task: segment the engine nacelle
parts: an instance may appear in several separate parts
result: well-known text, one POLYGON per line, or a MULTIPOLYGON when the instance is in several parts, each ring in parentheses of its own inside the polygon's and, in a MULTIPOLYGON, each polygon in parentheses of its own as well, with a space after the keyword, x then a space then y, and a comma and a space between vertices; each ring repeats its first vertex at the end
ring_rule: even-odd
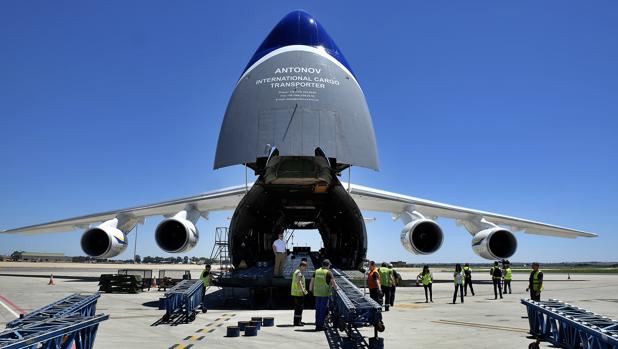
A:
POLYGON ((421 218, 410 222, 404 227, 401 233, 401 242, 404 248, 411 253, 424 255, 434 253, 441 247, 443 240, 443 233, 441 228, 435 221, 425 218, 421 218))
POLYGON ((486 259, 492 260, 509 258, 516 252, 517 246, 517 241, 513 233, 506 229, 498 227, 493 227, 481 231, 474 235, 472 242, 473 251, 478 255, 486 259))
POLYGON ((128 239, 124 233, 113 225, 109 225, 104 223, 94 228, 89 229, 85 231, 81 239, 81 249, 89 256, 102 259, 109 258, 116 256, 123 252, 128 246, 128 239))
POLYGON ((188 251, 195 247, 199 239, 199 234, 195 224, 188 220, 180 217, 178 215, 164 220, 158 225, 155 231, 155 239, 158 246, 163 250, 169 253, 180 253, 188 251))

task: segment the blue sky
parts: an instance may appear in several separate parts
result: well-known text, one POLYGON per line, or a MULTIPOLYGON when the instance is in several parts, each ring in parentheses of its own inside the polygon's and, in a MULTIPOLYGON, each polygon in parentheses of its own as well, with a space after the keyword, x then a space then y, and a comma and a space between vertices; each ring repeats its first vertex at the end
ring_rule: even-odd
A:
MULTIPOLYGON (((184 196, 244 182, 244 168, 212 169, 217 138, 225 107, 242 69, 271 28, 291 9, 305 8, 320 21, 344 53, 362 85, 372 114, 378 142, 381 171, 353 168, 352 180, 356 183, 443 202, 516 216, 599 233, 599 239, 556 239, 518 233, 519 249, 512 261, 616 261, 618 196, 618 5, 617 1, 405 2, 380 8, 373 4, 322 2, 250 2, 238 4, 197 1, 170 2, 166 1, 2 1, 0 9, 0 230, 9 228, 184 196)), ((367 213, 378 220, 368 225, 369 257, 378 260, 403 260, 416 263, 482 261, 470 250, 471 235, 449 221, 440 221, 447 235, 442 249, 431 256, 413 256, 398 243, 402 224, 386 214, 367 213)), ((79 232, 29 236, 0 236, 0 255, 15 250, 62 252, 79 256, 79 232)), ((209 256, 215 227, 227 225, 231 212, 212 214, 209 221, 200 221, 201 243, 187 255, 209 256)), ((164 255, 155 245, 152 233, 160 218, 153 218, 139 228, 138 255, 164 255)), ((296 235, 296 242, 318 245, 316 232, 296 235)), ((131 258, 132 248, 119 257, 131 258)))

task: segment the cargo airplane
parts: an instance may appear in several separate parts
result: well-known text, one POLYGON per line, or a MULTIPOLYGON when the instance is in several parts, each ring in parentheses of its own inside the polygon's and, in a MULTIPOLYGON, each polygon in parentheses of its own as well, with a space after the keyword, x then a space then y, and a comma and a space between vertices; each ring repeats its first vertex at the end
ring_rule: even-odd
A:
POLYGON ((127 234, 138 224, 143 224, 146 217, 163 216, 154 233, 157 245, 168 253, 183 253, 197 245, 199 236, 195 223, 213 211, 234 210, 229 227, 229 249, 232 263, 237 266, 242 256, 249 267, 272 258, 271 246, 278 233, 290 229, 317 229, 321 235, 325 255, 340 269, 360 268, 367 254, 367 234, 362 211, 390 212, 404 224, 399 237, 404 248, 411 253, 424 255, 436 252, 443 244, 444 234, 436 219, 442 217, 454 220, 472 235, 471 246, 476 254, 490 260, 509 258, 517 251, 516 231, 567 238, 592 237, 596 234, 499 214, 451 205, 348 183, 342 184, 338 178, 350 165, 378 170, 377 146, 371 116, 357 76, 339 48, 318 22, 305 11, 293 11, 283 18, 272 30, 250 59, 238 80, 227 107, 219 136, 214 165, 214 169, 242 164, 255 172, 257 179, 253 184, 221 189, 193 196, 158 203, 111 211, 7 230, 1 233, 37 233, 60 232, 84 229, 80 245, 87 255, 98 258, 111 258, 127 249, 127 234))

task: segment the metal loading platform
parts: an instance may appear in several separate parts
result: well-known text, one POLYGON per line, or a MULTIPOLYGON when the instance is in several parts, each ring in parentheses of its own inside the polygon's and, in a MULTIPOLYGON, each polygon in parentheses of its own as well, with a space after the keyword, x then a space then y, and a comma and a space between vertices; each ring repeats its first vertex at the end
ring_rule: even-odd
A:
POLYGON ((310 253, 292 253, 287 256, 283 268, 282 277, 273 277, 274 266, 265 262, 257 266, 253 266, 246 269, 239 269, 223 273, 213 281, 215 285, 221 287, 260 287, 264 288, 269 287, 289 287, 291 282, 292 275, 300 263, 302 258, 306 258, 308 264, 306 272, 303 274, 307 281, 311 279, 315 268, 310 253))
POLYGON ((165 322, 172 320, 174 325, 182 321, 188 323, 194 320, 196 316, 197 309, 201 307, 203 312, 207 311, 202 305, 203 292, 204 286, 201 280, 183 280, 175 286, 165 293, 165 297, 160 299, 159 309, 165 309, 166 313, 161 320, 165 322))
POLYGON ((618 321, 606 317, 555 299, 551 299, 547 301, 534 301, 522 298, 521 303, 526 306, 527 310, 530 328, 530 333, 563 348, 606 349, 618 349, 618 321))
POLYGON ((382 319, 381 306, 367 295, 350 281, 345 273, 336 269, 332 269, 333 274, 337 283, 338 287, 337 291, 332 293, 329 308, 330 316, 328 324, 330 332, 338 330, 347 333, 346 346, 353 348, 362 347, 373 348, 371 349, 383 348, 383 339, 378 337, 378 332, 382 332, 385 328, 382 319), (369 339, 369 343, 365 342, 364 337, 359 333, 358 328, 374 326, 374 337, 369 339))
POLYGON ((29 348, 55 349, 59 348, 63 349, 67 348, 89 349, 93 347, 100 321, 108 320, 109 315, 101 314, 95 315, 97 301, 100 296, 99 294, 89 295, 74 294, 36 310, 8 323, 6 330, 0 332, 0 348, 6 349, 29 348))

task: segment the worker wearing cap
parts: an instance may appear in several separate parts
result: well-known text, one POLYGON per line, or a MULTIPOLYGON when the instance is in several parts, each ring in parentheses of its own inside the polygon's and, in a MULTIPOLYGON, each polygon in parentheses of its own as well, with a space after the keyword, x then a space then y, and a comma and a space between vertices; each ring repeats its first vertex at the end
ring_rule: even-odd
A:
POLYGON ((325 328, 325 319, 328 312, 328 305, 331 289, 337 290, 337 285, 334 277, 330 269, 331 264, 328 259, 324 259, 322 263, 322 267, 316 270, 314 273, 310 283, 310 291, 312 291, 315 298, 315 321, 316 331, 323 331, 325 328))
POLYGON ((512 270, 509 263, 505 263, 504 276, 504 288, 503 293, 507 295, 507 286, 508 288, 508 293, 511 294, 512 292, 511 286, 512 276, 512 270))
POLYGON ((387 263, 384 261, 378 271, 380 275, 381 289, 384 296, 384 305, 385 311, 389 311, 390 304, 391 286, 394 284, 393 279, 392 270, 388 268, 387 263))
POLYGON ((543 274, 539 268, 540 266, 538 262, 534 262, 532 265, 532 271, 529 278, 529 285, 526 291, 530 291, 530 299, 534 301, 540 301, 540 295, 544 288, 543 279, 543 274))
POLYGON ((370 298, 377 302, 378 304, 382 305, 382 297, 383 297, 381 289, 380 276, 378 269, 374 261, 370 261, 369 266, 369 271, 367 281, 369 292, 370 298))
POLYGON ((292 276, 291 290, 291 294, 293 297, 295 305, 294 312, 294 326, 303 326, 304 324, 302 321, 302 313, 304 308, 304 304, 305 296, 308 292, 307 293, 306 287, 305 278, 303 274, 307 268, 307 261, 301 261, 298 268, 294 272, 292 276))
POLYGON ((494 289, 495 299, 499 298, 498 297, 498 292, 501 300, 503 298, 502 293, 502 288, 500 284, 501 283, 502 275, 502 271, 499 266, 497 261, 495 261, 493 266, 490 270, 490 276, 491 274, 494 289))
POLYGON ((391 273, 393 282, 390 288, 390 295, 389 302, 390 306, 394 306, 396 287, 399 283, 401 280, 401 275, 394 269, 392 264, 390 263, 389 262, 387 266, 391 273))
POLYGON ((207 289, 210 285, 212 277, 211 270, 211 265, 206 263, 205 268, 201 274, 200 275, 200 280, 201 280, 203 284, 202 297, 202 308, 205 312, 206 309, 205 302, 205 297, 207 289))

